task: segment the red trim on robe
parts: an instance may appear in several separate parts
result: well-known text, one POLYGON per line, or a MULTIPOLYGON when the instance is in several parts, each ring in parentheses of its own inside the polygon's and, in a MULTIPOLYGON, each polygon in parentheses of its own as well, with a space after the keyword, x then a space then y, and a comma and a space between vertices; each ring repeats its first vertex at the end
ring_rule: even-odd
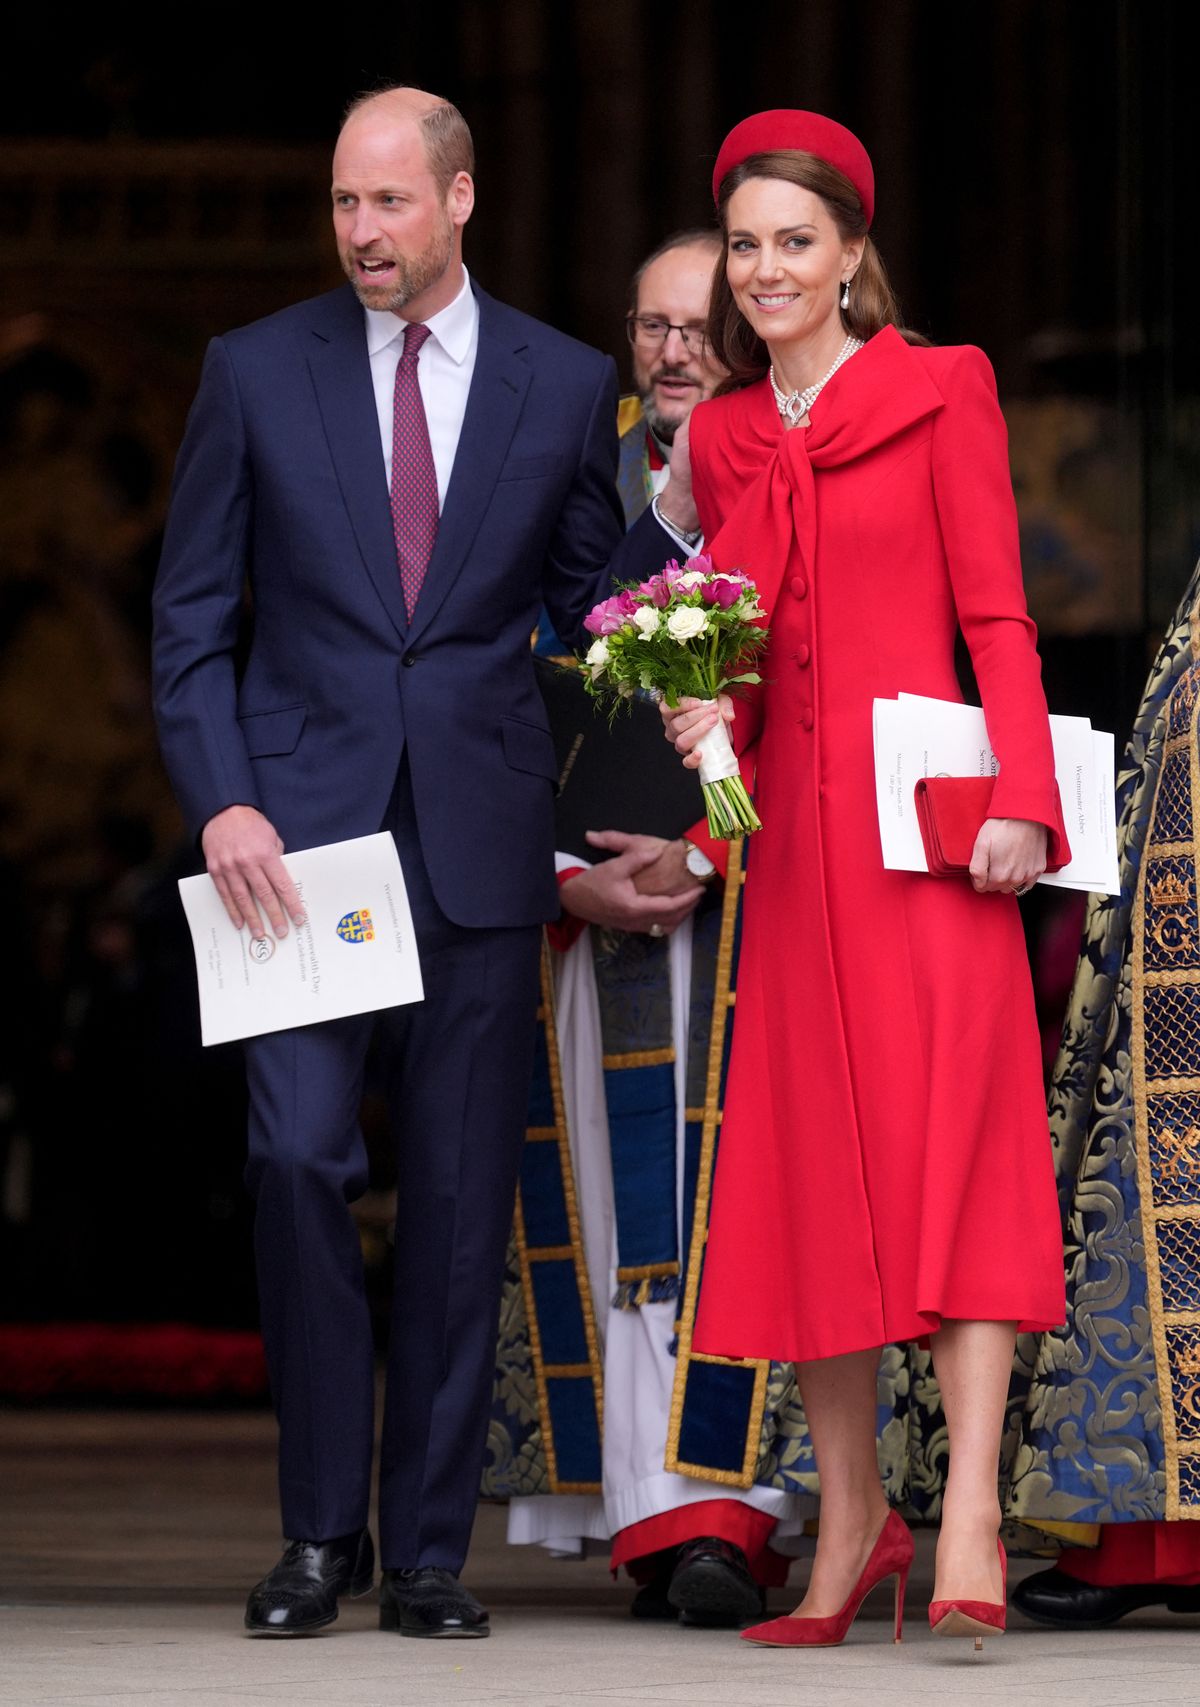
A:
POLYGON ((622 1564, 637 1583, 648 1582, 656 1572, 650 1556, 701 1537, 715 1536, 744 1551, 752 1576, 762 1586, 778 1586, 785 1582, 791 1560, 771 1550, 769 1544, 777 1519, 736 1499, 718 1498, 682 1505, 623 1528, 612 1539, 611 1568, 615 1574, 622 1564))
MULTIPOLYGON (((550 947, 559 953, 566 953, 574 944, 586 928, 587 921, 563 911, 558 919, 548 924, 546 930, 550 947)), ((586 870, 585 865, 565 868, 557 874, 559 886, 586 870)))
POLYGON ((1068 1549, 1060 1555, 1057 1566, 1068 1575, 1093 1586, 1116 1587, 1137 1584, 1163 1583, 1184 1586, 1200 1585, 1200 1521, 1138 1521, 1102 1525, 1100 1544, 1096 1549, 1068 1549))

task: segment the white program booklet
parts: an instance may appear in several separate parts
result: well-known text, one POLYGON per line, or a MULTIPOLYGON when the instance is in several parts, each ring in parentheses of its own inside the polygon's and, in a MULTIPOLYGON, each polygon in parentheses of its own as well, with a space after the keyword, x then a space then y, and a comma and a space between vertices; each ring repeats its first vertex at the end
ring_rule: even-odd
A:
POLYGON ((400 862, 392 836, 387 832, 284 855, 284 861, 305 905, 306 923, 297 929, 291 922, 285 938, 254 939, 246 929, 235 929, 208 874, 185 879, 178 883, 195 950, 199 991, 202 1040, 204 1046, 423 1000, 421 969, 400 862))
MULTIPOLYGON (((885 868, 923 872, 928 869, 916 815, 913 791, 921 776, 995 776, 999 767, 988 737, 982 708, 902 693, 896 700, 874 700, 874 740, 877 804, 885 868)), ((1038 880, 1054 886, 1109 893, 1118 893, 1112 735, 1093 730, 1085 718, 1050 716, 1056 773, 1073 858, 1061 872, 1038 880)))

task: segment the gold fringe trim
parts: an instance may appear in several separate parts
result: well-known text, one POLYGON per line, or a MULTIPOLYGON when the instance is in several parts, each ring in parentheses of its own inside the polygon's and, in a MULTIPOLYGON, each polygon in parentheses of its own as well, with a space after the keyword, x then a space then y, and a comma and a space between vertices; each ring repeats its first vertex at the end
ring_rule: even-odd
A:
POLYGON ((625 1267, 618 1267, 616 1276, 618 1283, 630 1283, 642 1280, 675 1276, 679 1274, 679 1263, 673 1260, 660 1263, 625 1267))
POLYGON ((683 1305, 678 1322, 678 1348, 664 1468, 713 1483, 746 1489, 752 1486, 758 1460, 769 1371, 769 1361, 728 1359, 693 1353, 692 1345, 704 1248, 707 1236, 718 1125, 720 1121, 721 1076, 728 1016, 735 999, 732 982, 734 940, 743 878, 741 840, 730 842, 716 970, 716 992, 709 1043, 703 1125, 690 1250, 683 1305), (726 1471, 689 1463, 680 1457, 679 1444, 689 1368, 692 1361, 732 1367, 754 1367, 755 1379, 742 1471, 726 1471))
POLYGON ((674 1048, 669 1046, 657 1049, 606 1054, 601 1058, 604 1070, 611 1070, 673 1064, 676 1058, 674 1048))
MULTIPOLYGON (((590 1375, 599 1433, 603 1441, 603 1375, 593 1304, 587 1270, 563 1098, 561 1068, 554 1008, 554 984, 548 945, 543 937, 541 974, 543 1003, 539 1015, 544 1025, 557 1142, 570 1241, 566 1247, 528 1247, 520 1189, 516 1196, 514 1230, 528 1325, 541 1432, 551 1493, 601 1494, 602 1482, 566 1482, 559 1479, 547 1383, 553 1375, 568 1374, 582 1379, 590 1375), (547 1365, 544 1358, 532 1279, 532 1262, 573 1259, 584 1325, 588 1362, 580 1365, 547 1365)), ((547 1128, 532 1128, 542 1142, 547 1128)))

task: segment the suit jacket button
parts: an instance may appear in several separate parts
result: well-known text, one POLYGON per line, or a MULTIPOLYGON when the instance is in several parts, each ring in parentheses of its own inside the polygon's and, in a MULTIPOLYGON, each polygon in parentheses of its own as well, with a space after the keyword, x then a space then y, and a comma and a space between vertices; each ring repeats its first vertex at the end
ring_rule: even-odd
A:
POLYGON ((404 655, 401 661, 405 667, 412 667, 418 660, 417 654, 411 652, 404 655))
POLYGON ((808 590, 808 584, 806 579, 800 576, 792 577, 790 584, 792 592, 797 599, 802 600, 807 596, 808 590))

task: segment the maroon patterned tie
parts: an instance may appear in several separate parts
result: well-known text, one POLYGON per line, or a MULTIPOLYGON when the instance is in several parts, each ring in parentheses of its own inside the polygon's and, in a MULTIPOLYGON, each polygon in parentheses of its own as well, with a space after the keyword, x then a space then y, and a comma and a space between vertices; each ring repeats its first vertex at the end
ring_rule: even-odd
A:
POLYGON ((436 539, 439 517, 438 489, 426 415, 418 382, 417 365, 419 352, 430 331, 426 325, 413 323, 406 327, 402 354, 397 368, 394 393, 391 492, 391 508, 401 583, 410 623, 436 539))

